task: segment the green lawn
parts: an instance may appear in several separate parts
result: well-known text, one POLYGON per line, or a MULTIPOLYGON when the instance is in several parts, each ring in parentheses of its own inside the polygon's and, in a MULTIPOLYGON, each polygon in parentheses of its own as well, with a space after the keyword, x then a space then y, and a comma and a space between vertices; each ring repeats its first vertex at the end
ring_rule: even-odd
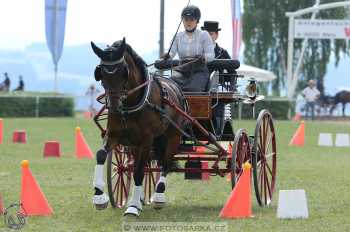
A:
MULTIPOLYGON (((272 205, 266 208, 260 208, 253 197, 253 212, 255 217, 251 219, 231 220, 221 220, 218 215, 230 192, 230 186, 226 178, 212 177, 210 182, 192 181, 184 180, 183 174, 170 174, 168 180, 167 196, 170 201, 166 208, 156 211, 146 205, 138 221, 207 222, 228 222, 229 231, 318 231, 350 231, 350 186, 350 148, 326 148, 317 146, 318 132, 341 133, 350 133, 350 122, 306 122, 306 147, 298 148, 288 146, 289 141, 299 124, 279 120, 275 124, 277 135, 278 163, 277 186, 272 205), (305 189, 307 195, 309 210, 309 219, 303 220, 281 220, 276 218, 278 189, 305 189)), ((6 205, 19 201, 21 174, 20 162, 24 159, 29 159, 31 170, 41 187, 54 211, 54 215, 50 217, 29 217, 23 231, 120 231, 123 220, 136 220, 123 217, 123 210, 109 208, 103 211, 96 211, 91 203, 92 193, 92 178, 95 160, 77 160, 74 155, 74 130, 76 126, 80 126, 92 150, 97 151, 101 142, 98 129, 92 121, 81 119, 10 119, 4 118, 4 142, 0 146, 0 190, 6 205), (43 158, 43 147, 45 140, 60 140, 63 154, 61 158, 43 158), (28 144, 11 144, 12 132, 16 129, 26 129, 28 137, 28 144)), ((251 135, 256 122, 250 121, 240 121, 234 124, 235 130, 246 127, 251 135)), ((5 226, 0 217, 0 231, 9 231, 5 226)))

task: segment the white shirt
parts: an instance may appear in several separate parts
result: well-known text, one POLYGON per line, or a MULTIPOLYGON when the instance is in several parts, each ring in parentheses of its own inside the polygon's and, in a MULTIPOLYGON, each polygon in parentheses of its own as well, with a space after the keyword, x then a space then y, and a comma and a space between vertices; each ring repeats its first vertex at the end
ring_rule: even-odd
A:
POLYGON ((316 87, 311 88, 309 87, 308 87, 304 89, 302 93, 305 97, 305 100, 308 102, 314 102, 317 98, 319 94, 320 96, 320 93, 316 87))
POLYGON ((214 59, 215 55, 214 48, 215 47, 209 34, 207 31, 201 31, 197 29, 192 33, 192 36, 189 36, 185 31, 179 32, 175 38, 174 42, 170 51, 170 56, 173 58, 177 53, 181 60, 186 57, 205 56, 206 61, 210 61, 214 59))

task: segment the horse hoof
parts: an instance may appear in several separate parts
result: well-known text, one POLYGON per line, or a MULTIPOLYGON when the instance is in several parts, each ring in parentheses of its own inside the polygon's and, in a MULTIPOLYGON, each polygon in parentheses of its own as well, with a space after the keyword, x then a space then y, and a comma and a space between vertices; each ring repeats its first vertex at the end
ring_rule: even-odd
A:
POLYGON ((159 210, 165 207, 166 203, 164 202, 153 202, 152 205, 153 208, 157 210, 159 210))
POLYGON ((93 204, 94 204, 96 209, 98 210, 102 210, 107 208, 109 200, 108 196, 104 193, 100 195, 94 195, 93 200, 93 204))
POLYGON ((164 207, 166 203, 166 201, 165 194, 163 193, 159 193, 155 192, 152 197, 152 200, 151 200, 153 208, 156 209, 160 209, 164 207))
POLYGON ((140 213, 139 215, 139 210, 135 207, 134 206, 130 206, 130 208, 129 206, 125 212, 124 211, 124 216, 132 215, 133 216, 139 217, 140 213))
POLYGON ((96 211, 97 210, 103 210, 107 208, 108 206, 108 202, 104 204, 95 204, 96 211))

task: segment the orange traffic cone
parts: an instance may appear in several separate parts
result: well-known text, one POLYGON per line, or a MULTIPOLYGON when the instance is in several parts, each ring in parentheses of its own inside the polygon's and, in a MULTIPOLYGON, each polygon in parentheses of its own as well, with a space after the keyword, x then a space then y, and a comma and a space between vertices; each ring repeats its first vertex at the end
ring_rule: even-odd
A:
POLYGON ((243 166, 244 170, 236 185, 232 191, 230 197, 229 197, 219 215, 222 218, 241 218, 252 217, 252 213, 251 190, 251 166, 247 161, 243 166))
POLYGON ((292 121, 300 121, 301 117, 301 114, 297 112, 293 118, 292 117, 292 121))
POLYGON ((290 145, 300 146, 304 146, 305 132, 304 121, 301 121, 301 123, 299 127, 295 133, 289 144, 290 145))
POLYGON ((3 215, 5 210, 4 209, 4 205, 3 200, 0 192, 0 215, 3 215))
POLYGON ((29 164, 28 160, 23 160, 21 164, 22 166, 22 178, 21 201, 24 212, 27 216, 47 216, 52 215, 53 211, 48 202, 45 196, 41 190, 39 185, 38 185, 29 168, 29 164))
POLYGON ((2 144, 3 140, 3 121, 4 120, 0 119, 0 144, 2 144))
POLYGON ((75 132, 75 153, 77 158, 88 158, 92 159, 93 158, 93 154, 89 146, 86 142, 84 137, 81 131, 80 127, 76 127, 75 132))

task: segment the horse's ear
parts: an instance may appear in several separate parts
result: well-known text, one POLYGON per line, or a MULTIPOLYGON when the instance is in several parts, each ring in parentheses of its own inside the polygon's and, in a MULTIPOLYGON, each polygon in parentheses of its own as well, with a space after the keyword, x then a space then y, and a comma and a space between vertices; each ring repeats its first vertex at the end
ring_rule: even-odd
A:
POLYGON ((124 52, 126 48, 126 41, 124 36, 122 41, 121 48, 123 52, 124 52))
POLYGON ((91 41, 91 45, 92 49, 97 56, 101 59, 102 59, 103 55, 103 50, 98 47, 91 41))
POLYGON ((101 66, 99 65, 97 66, 96 67, 94 72, 94 76, 96 81, 100 81, 102 78, 101 70, 101 66))

